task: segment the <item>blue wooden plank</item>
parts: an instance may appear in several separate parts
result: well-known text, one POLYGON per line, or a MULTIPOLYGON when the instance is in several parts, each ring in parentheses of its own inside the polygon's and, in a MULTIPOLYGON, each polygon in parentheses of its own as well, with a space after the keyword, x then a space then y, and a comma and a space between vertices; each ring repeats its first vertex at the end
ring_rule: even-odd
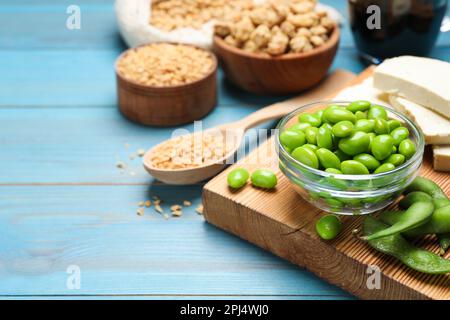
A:
MULTIPOLYGON (((2 77, 0 77, 0 107, 12 106, 17 107, 23 106, 48 107, 116 107, 116 97, 115 78, 113 68, 114 62, 120 53, 120 49, 110 50, 56 51, 48 50, 40 51, 18 51, 12 50, 0 52, 0 61, 2 61, 2 77)), ((247 93, 228 83, 220 70, 218 77, 219 81, 219 105, 261 107, 287 98, 289 96, 260 96, 247 93)), ((366 66, 359 60, 355 49, 340 49, 333 64, 332 69, 343 68, 357 73, 362 71, 366 66)), ((450 48, 442 47, 434 50, 430 56, 445 60, 450 60, 450 48)))
POLYGON ((312 295, 339 298, 351 297, 339 289, 327 284, 303 270, 205 223, 193 209, 200 201, 200 188, 191 188, 159 186, 77 186, 15 187, 0 187, 0 242, 0 295, 118 294, 175 295, 267 295, 271 296, 312 295), (146 209, 146 215, 142 217, 136 215, 137 202, 148 198, 152 194, 158 194, 166 203, 164 208, 188 198, 193 201, 193 207, 185 211, 183 217, 166 220, 152 209, 146 209), (71 290, 65 286, 68 276, 66 270, 71 264, 81 268, 81 289, 71 290))

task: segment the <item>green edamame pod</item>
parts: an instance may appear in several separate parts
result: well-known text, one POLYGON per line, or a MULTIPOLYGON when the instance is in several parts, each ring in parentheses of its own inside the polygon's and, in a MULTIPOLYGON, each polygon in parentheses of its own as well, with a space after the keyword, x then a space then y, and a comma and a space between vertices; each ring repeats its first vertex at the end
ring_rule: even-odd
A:
MULTIPOLYGON (((445 274, 450 273, 450 261, 428 251, 422 250, 409 244, 401 235, 397 234, 373 240, 371 240, 367 243, 376 250, 394 257, 401 261, 405 265, 417 271, 429 274, 445 274)), ((367 216, 364 221, 363 228, 364 237, 368 238, 375 234, 380 233, 388 227, 387 225, 370 216, 367 216)))
POLYGON ((440 254, 443 255, 447 252, 450 247, 450 233, 445 234, 439 235, 438 235, 440 246, 440 254))
MULTIPOLYGON (((435 210, 431 216, 430 220, 426 223, 416 228, 411 229, 403 233, 409 237, 418 237, 430 234, 443 234, 450 233, 450 205, 435 210)), ((384 222, 388 224, 393 225, 397 223, 401 220, 404 215, 405 211, 387 211, 380 214, 380 219, 384 222)))
POLYGON ((409 208, 413 203, 420 202, 432 202, 432 197, 428 194, 424 192, 419 191, 415 191, 408 194, 399 202, 399 207, 405 209, 409 208))
POLYGON ((405 193, 407 193, 415 191, 420 191, 424 192, 428 194, 435 199, 448 199, 447 196, 443 190, 434 182, 428 179, 421 177, 416 177, 414 181, 407 187, 405 193))
POLYGON ((417 227, 422 225, 429 221, 433 213, 434 209, 433 203, 429 202, 418 202, 411 205, 405 213, 400 216, 398 222, 389 227, 374 233, 362 239, 369 241, 401 233, 417 227))
POLYGON ((437 198, 433 198, 433 202, 434 204, 436 209, 437 209, 450 205, 450 201, 449 199, 437 198))

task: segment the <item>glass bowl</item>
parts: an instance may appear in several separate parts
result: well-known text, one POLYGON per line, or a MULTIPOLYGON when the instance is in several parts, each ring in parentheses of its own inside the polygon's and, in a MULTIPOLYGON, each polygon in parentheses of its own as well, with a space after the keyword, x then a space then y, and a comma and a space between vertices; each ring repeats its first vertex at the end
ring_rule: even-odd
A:
POLYGON ((390 118, 399 120, 410 132, 409 138, 416 144, 416 152, 413 157, 391 171, 377 174, 355 175, 334 174, 312 168, 303 164, 292 157, 286 149, 281 145, 279 136, 283 130, 296 123, 298 115, 302 113, 311 113, 323 109, 332 104, 345 106, 351 103, 346 101, 327 101, 309 104, 299 108, 282 119, 277 127, 276 142, 278 152, 280 169, 287 177, 296 191, 307 201, 316 207, 328 212, 344 215, 360 215, 373 213, 384 208, 394 202, 403 191, 413 180, 417 176, 422 163, 425 144, 423 134, 411 120, 389 107, 382 105, 388 112, 390 118))

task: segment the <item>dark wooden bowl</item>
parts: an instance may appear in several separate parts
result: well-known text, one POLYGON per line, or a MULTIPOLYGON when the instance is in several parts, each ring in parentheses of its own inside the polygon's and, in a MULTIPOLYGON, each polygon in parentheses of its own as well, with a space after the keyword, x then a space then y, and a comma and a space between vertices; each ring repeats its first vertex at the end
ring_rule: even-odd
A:
POLYGON ((209 52, 214 64, 210 72, 200 79, 190 83, 181 85, 160 87, 143 85, 129 80, 121 76, 117 70, 117 62, 124 55, 134 49, 129 49, 122 54, 116 61, 116 71, 117 91, 119 108, 123 115, 131 120, 145 125, 160 126, 174 126, 189 123, 202 118, 210 112, 217 105, 217 82, 216 78, 217 70, 217 59, 213 53, 209 52))
POLYGON ((328 41, 323 45, 309 52, 297 54, 292 53, 283 55, 279 57, 271 57, 256 53, 250 53, 238 48, 229 45, 221 38, 217 36, 214 37, 213 46, 214 51, 218 56, 227 78, 241 88, 247 91, 260 94, 278 94, 297 93, 305 90, 317 84, 326 76, 327 72, 331 65, 336 54, 339 43, 340 35, 339 27, 335 27, 328 41))

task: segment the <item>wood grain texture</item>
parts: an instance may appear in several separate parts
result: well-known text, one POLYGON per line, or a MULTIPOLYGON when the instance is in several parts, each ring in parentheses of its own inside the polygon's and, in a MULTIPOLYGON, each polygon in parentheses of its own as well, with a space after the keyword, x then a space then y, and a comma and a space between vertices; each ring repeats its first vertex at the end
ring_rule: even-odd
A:
POLYGON ((247 52, 229 45, 220 37, 214 36, 213 49, 219 58, 226 77, 239 87, 249 92, 261 94, 284 94, 300 92, 312 87, 320 82, 326 75, 331 65, 336 54, 340 38, 340 30, 336 26, 325 44, 307 53, 293 54, 289 54, 278 57, 269 57, 254 53, 247 52))
MULTIPOLYGON (((360 226, 361 218, 343 217, 345 228, 337 239, 327 242, 320 239, 315 230, 315 222, 322 212, 302 199, 294 190, 278 168, 278 160, 272 139, 261 146, 250 155, 215 178, 204 187, 203 199, 205 207, 205 216, 207 221, 258 246, 311 271, 326 280, 341 287, 359 297, 367 299, 450 299, 450 275, 425 275, 407 268, 392 258, 376 252, 353 236, 351 231, 360 226), (226 178, 228 172, 237 166, 246 168, 251 172, 257 168, 268 167, 276 172, 279 182, 275 191, 265 191, 250 187, 234 192, 227 187, 226 178), (381 289, 370 290, 366 284, 368 279, 367 268, 374 265, 381 269, 381 289)), ((422 176, 428 177, 440 185, 450 195, 450 174, 433 172, 429 149, 421 171, 422 176)), ((361 82, 373 73, 373 69, 368 69, 359 76, 355 83, 361 82)), ((421 244, 437 252, 438 246, 430 241, 421 244)))

